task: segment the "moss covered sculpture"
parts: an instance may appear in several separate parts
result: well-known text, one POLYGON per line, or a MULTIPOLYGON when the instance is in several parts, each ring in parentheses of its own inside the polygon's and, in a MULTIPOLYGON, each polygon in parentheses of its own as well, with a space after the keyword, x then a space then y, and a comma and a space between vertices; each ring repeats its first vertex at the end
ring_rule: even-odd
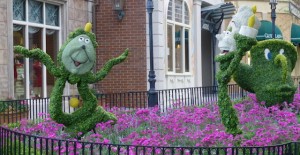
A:
POLYGON ((75 134, 79 132, 85 133, 93 129, 97 123, 112 120, 115 122, 117 119, 113 114, 106 111, 100 106, 97 105, 97 100, 95 96, 88 87, 88 85, 102 80, 106 76, 113 66, 118 64, 125 60, 128 54, 128 49, 121 55, 106 62, 103 68, 95 74, 91 71, 95 63, 96 57, 95 47, 97 47, 96 36, 91 32, 91 24, 87 23, 84 29, 78 29, 69 35, 68 40, 64 43, 59 52, 57 58, 58 67, 56 66, 50 56, 40 49, 35 49, 29 50, 21 46, 14 46, 15 52, 23 55, 26 57, 33 58, 43 63, 46 67, 50 74, 54 75, 56 78, 55 84, 50 99, 50 115, 52 119, 61 124, 65 124, 66 131, 75 134), (62 97, 66 82, 68 82, 73 85, 77 84, 78 91, 83 101, 83 105, 71 114, 65 113, 62 110, 62 97))
POLYGON ((222 122, 226 128, 226 132, 230 133, 234 135, 241 134, 242 132, 238 127, 239 122, 235 109, 233 108, 231 100, 229 95, 228 94, 228 86, 227 86, 230 81, 232 76, 235 72, 239 66, 242 58, 251 47, 256 44, 256 40, 239 34, 235 34, 234 37, 236 44, 237 50, 235 51, 230 52, 224 55, 221 55, 216 58, 216 61, 220 62, 220 69, 218 73, 217 74, 217 78, 219 86, 218 95, 218 105, 219 105, 222 122))
MULTIPOLYGON (((281 103, 285 101, 290 102, 292 101, 296 88, 291 77, 291 72, 295 66, 297 58, 297 52, 295 48, 292 44, 282 40, 276 40, 274 39, 257 42, 255 38, 257 34, 257 28, 255 28, 255 22, 257 22, 255 15, 255 9, 252 8, 253 14, 249 13, 248 16, 240 16, 248 19, 247 26, 242 19, 234 18, 234 25, 243 25, 240 27, 235 27, 234 31, 230 28, 221 35, 217 36, 219 43, 219 47, 221 50, 221 54, 215 60, 220 63, 220 70, 217 75, 217 79, 219 84, 218 103, 220 110, 222 122, 226 128, 226 131, 234 135, 239 134, 242 132, 238 127, 239 121, 229 97, 227 85, 233 76, 234 80, 244 89, 250 92, 255 93, 259 101, 264 101, 268 107, 278 103, 281 103), (247 65, 239 62, 249 49, 251 56, 251 64, 247 65)), ((235 17, 240 17, 236 15, 235 17)))
POLYGON ((250 51, 251 57, 251 65, 244 64, 240 64, 235 73, 233 77, 239 86, 248 91, 256 94, 258 101, 264 101, 267 107, 285 102, 292 103, 296 88, 293 81, 291 77, 291 73, 295 66, 297 58, 297 52, 295 47, 290 43, 284 40, 272 39, 258 42, 255 46, 252 47, 250 51))
POLYGON ((219 105, 222 122, 226 128, 226 132, 230 133, 234 135, 241 134, 242 132, 238 127, 239 121, 235 110, 232 105, 230 98, 228 94, 228 86, 227 86, 230 81, 233 74, 234 74, 238 67, 242 58, 245 54, 256 42, 255 37, 257 33, 257 29, 261 24, 255 16, 256 7, 255 6, 251 8, 247 6, 242 6, 238 11, 233 17, 229 24, 228 29, 221 34, 219 34, 216 36, 219 41, 218 45, 222 53, 216 58, 216 62, 220 62, 220 69, 216 76, 218 83, 219 87, 218 94, 218 105, 219 105), (243 35, 237 34, 242 31, 243 35))

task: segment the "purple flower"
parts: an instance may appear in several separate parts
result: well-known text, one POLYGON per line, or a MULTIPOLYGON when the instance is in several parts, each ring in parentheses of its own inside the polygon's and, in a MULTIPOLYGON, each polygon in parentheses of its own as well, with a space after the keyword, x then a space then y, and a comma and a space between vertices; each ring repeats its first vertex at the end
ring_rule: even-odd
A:
MULTIPOLYGON (((160 112, 158 107, 146 109, 128 110, 122 110, 114 107, 111 111, 117 116, 118 121, 115 125, 111 125, 111 121, 96 124, 96 133, 90 132, 83 136, 82 140, 86 142, 91 142, 121 144, 159 146, 170 146, 213 147, 236 146, 258 146, 273 145, 300 140, 300 125, 297 118, 299 114, 300 104, 300 94, 295 94, 294 102, 289 104, 285 103, 284 109, 280 110, 279 106, 274 106, 267 108, 261 103, 257 102, 255 94, 249 94, 249 99, 243 101, 234 106, 238 114, 240 122, 240 127, 243 131, 242 135, 233 136, 225 132, 225 128, 221 121, 218 105, 214 104, 210 104, 199 107, 183 107, 174 109, 170 109, 166 112, 160 112)), ((73 141, 73 138, 62 130, 63 124, 58 124, 51 119, 48 114, 38 114, 42 116, 46 115, 46 117, 41 123, 34 123, 30 121, 22 120, 19 127, 13 130, 35 135, 53 138, 65 138, 73 141)), ((81 143, 76 143, 76 147, 77 151, 83 149, 81 143)), ((130 148, 128 154, 135 154, 135 148, 130 148)), ((162 153, 160 149, 154 149, 156 153, 162 153)), ((65 148, 72 152, 73 147, 65 148)), ((127 154, 127 150, 122 150, 124 154, 127 154)), ((153 151, 146 149, 150 153, 153 151)), ((83 133, 77 133, 80 135, 83 133)), ((187 154, 190 152, 184 152, 187 154)))

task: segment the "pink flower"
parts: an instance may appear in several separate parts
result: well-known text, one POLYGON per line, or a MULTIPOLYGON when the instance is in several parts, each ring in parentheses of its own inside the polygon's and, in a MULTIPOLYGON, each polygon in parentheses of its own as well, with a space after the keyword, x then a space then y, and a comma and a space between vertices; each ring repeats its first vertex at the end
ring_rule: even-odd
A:
POLYGON ((105 138, 104 137, 103 143, 106 144, 110 143, 110 140, 109 140, 105 138))
MULTIPOLYGON (((112 126, 111 121, 96 124, 96 133, 90 132, 82 136, 82 141, 87 142, 97 142, 106 144, 113 143, 135 145, 164 146, 219 147, 240 145, 241 146, 257 146, 274 145, 292 141, 300 141, 300 125, 297 118, 297 114, 299 113, 300 95, 297 94, 292 104, 286 104, 281 111, 278 106, 274 106, 267 108, 255 100, 255 95, 252 95, 253 100, 245 100, 240 103, 234 105, 239 117, 240 126, 243 131, 242 135, 233 136, 225 132, 225 128, 221 121, 218 105, 214 104, 210 104, 199 107, 186 107, 170 109, 166 112, 160 112, 158 107, 146 109, 130 110, 122 110, 114 107, 111 112, 115 114, 118 119, 117 123, 112 126)), ((42 122, 38 123, 33 123, 30 121, 22 120, 19 127, 13 130, 39 136, 54 138, 65 138, 69 140, 74 140, 63 129, 63 124, 58 124, 51 119, 48 114, 39 114, 48 116, 42 122)), ((76 149, 79 153, 83 146, 77 141, 76 149)), ((128 154, 135 154, 135 148, 130 148, 128 154)), ((161 149, 155 149, 155 153, 162 153, 161 149)), ((150 154, 153 150, 146 149, 150 154)), ((69 147, 69 152, 75 148, 69 147)), ((126 148, 122 153, 127 154, 126 148)), ((88 144, 84 146, 90 147, 88 144)), ((83 133, 77 133, 80 135, 83 133)))

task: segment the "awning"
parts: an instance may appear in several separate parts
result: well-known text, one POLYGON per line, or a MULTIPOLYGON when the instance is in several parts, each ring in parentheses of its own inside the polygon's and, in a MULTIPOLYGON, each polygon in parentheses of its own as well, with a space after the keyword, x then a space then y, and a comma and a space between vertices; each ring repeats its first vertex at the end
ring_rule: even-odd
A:
POLYGON ((232 17, 233 14, 234 16, 235 10, 236 10, 234 5, 230 2, 226 3, 223 3, 211 6, 205 7, 201 9, 201 13, 202 17, 208 14, 211 15, 209 16, 215 20, 219 20, 222 16, 223 13, 223 19, 227 19, 232 17))
POLYGON ((300 25, 295 24, 293 23, 291 27, 291 42, 295 45, 300 45, 300 25))
POLYGON ((223 20, 223 19, 227 19, 232 17, 235 13, 235 6, 230 2, 226 2, 228 3, 223 3, 215 5, 205 7, 201 8, 201 27, 206 30, 210 31, 214 33, 218 33, 220 26, 223 20))
MULTIPOLYGON (((272 22, 265 20, 261 20, 261 27, 259 28, 258 33, 256 39, 259 41, 263 40, 272 39, 272 22)), ((280 29, 275 25, 275 38, 278 39, 283 39, 282 33, 280 29)))

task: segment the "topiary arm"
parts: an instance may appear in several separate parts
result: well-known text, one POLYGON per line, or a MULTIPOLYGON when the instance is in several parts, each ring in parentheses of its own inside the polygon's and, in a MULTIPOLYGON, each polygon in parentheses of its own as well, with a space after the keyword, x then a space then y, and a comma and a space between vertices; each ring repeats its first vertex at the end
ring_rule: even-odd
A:
POLYGON ((14 46, 14 51, 19 54, 22 54, 24 57, 31 58, 38 60, 45 65, 50 74, 54 75, 56 77, 60 77, 61 73, 59 69, 58 69, 49 55, 45 52, 38 48, 30 50, 29 50, 24 47, 17 45, 19 46, 14 46))
POLYGON ((91 84, 92 83, 93 83, 103 80, 112 68, 113 66, 118 64, 122 62, 126 59, 128 55, 129 49, 126 49, 120 56, 115 58, 111 59, 106 63, 105 64, 100 71, 97 72, 96 75, 91 75, 90 73, 90 77, 89 77, 87 82, 91 84))
POLYGON ((237 47, 237 50, 223 60, 220 58, 219 60, 221 64, 220 65, 221 70, 219 71, 217 75, 217 79, 219 84, 218 103, 220 110, 221 118, 222 122, 226 128, 226 132, 227 132, 234 135, 241 134, 242 132, 238 127, 239 122, 236 111, 235 110, 232 106, 232 104, 230 98, 228 94, 228 88, 227 84, 229 83, 231 77, 237 70, 240 65, 240 62, 242 58, 251 47, 256 44, 257 41, 255 39, 238 34, 235 34, 235 38, 237 47))
POLYGON ((234 37, 236 41, 237 51, 236 50, 235 55, 228 68, 226 71, 225 75, 228 75, 230 79, 231 74, 232 76, 235 70, 236 72, 236 70, 239 65, 242 58, 246 53, 248 51, 252 48, 251 47, 257 44, 257 42, 255 38, 252 38, 238 34, 237 35, 236 33, 234 37))

